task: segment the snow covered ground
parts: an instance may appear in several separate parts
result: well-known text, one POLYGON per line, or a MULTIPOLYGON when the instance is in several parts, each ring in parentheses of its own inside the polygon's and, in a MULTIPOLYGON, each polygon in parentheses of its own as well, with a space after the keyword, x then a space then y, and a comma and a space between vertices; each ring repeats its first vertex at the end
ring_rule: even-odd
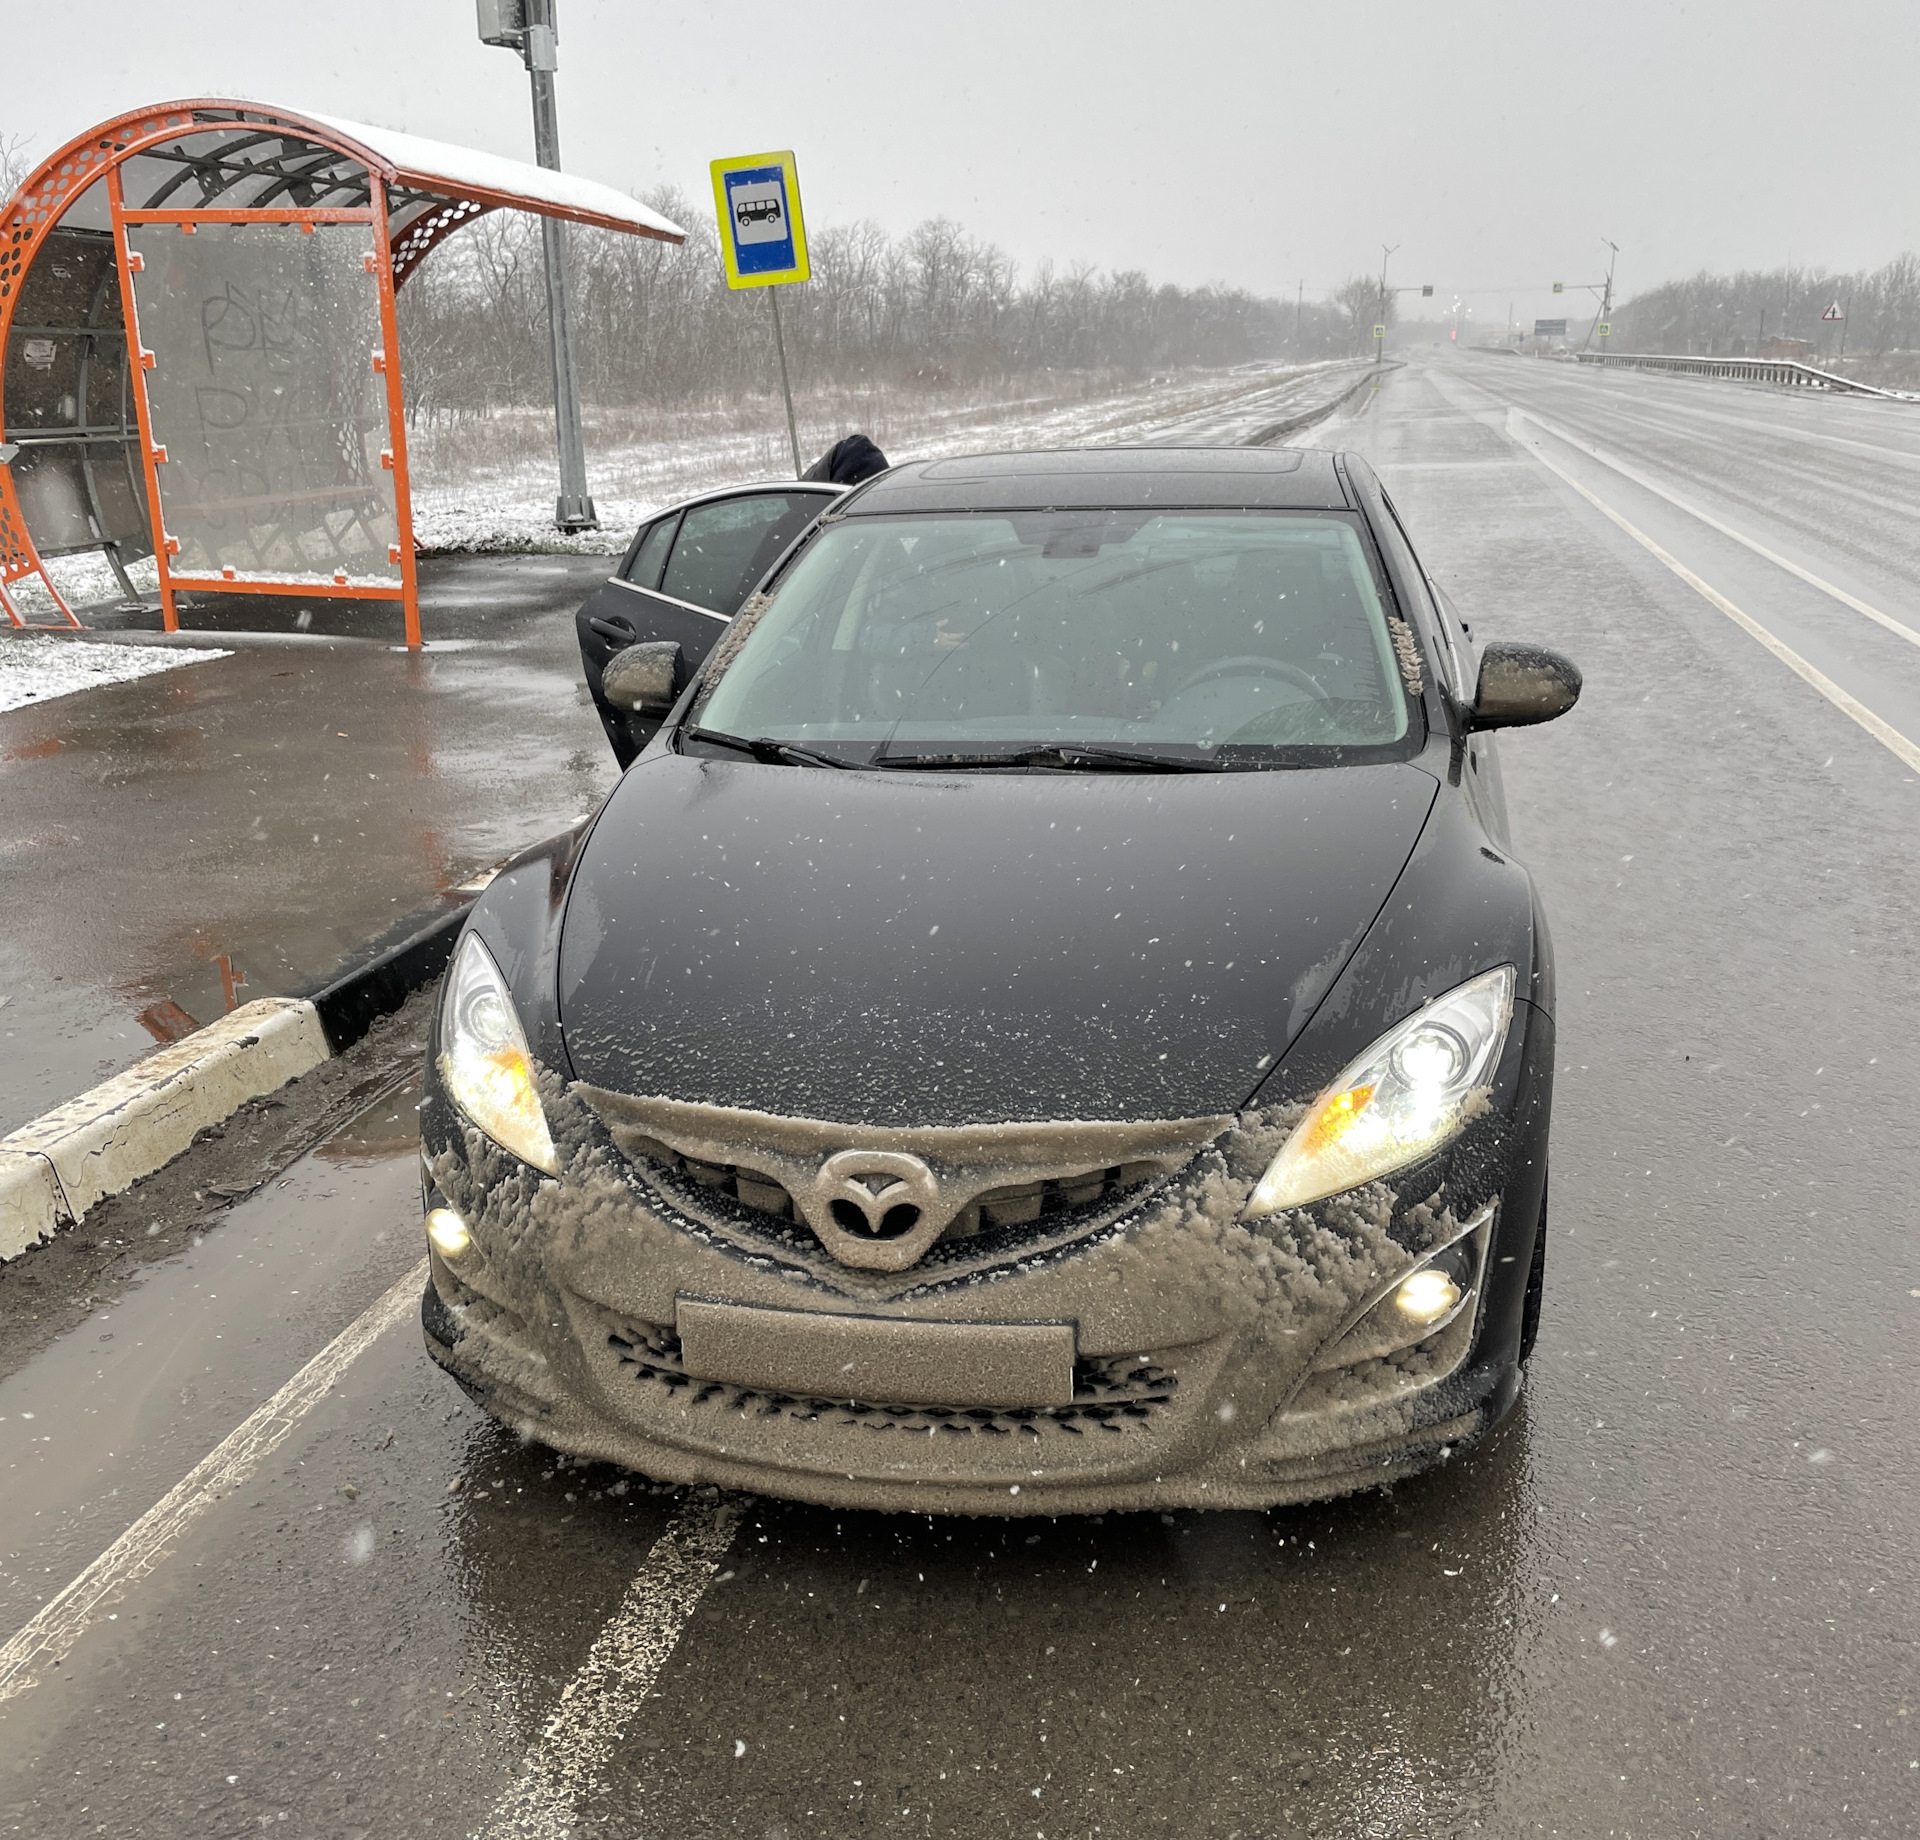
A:
MULTIPOLYGON (((791 457, 779 403, 771 401, 762 427, 738 427, 738 410, 724 418, 735 425, 701 431, 695 417, 679 417, 671 438, 620 441, 602 418, 588 460, 602 528, 565 538, 551 526, 558 474, 548 451, 526 452, 526 427, 502 428, 500 446, 517 449, 513 460, 488 463, 489 427, 466 423, 456 452, 444 435, 413 463, 415 540, 422 551, 530 550, 617 553, 652 511, 697 492, 749 480, 792 477, 791 457)), ((1293 402, 1323 395, 1354 374, 1352 364, 1339 363, 1190 374, 1072 400, 1039 396, 957 406, 938 398, 838 401, 827 419, 815 405, 801 406, 801 449, 809 462, 840 436, 857 428, 872 435, 894 460, 1004 449, 1175 439, 1191 424, 1198 438, 1228 438, 1225 427, 1279 418, 1293 402)), ((533 431, 543 447, 551 443, 550 422, 533 431)))
POLYGON ((85 690, 230 656, 230 651, 214 648, 186 648, 100 643, 34 635, 10 635, 0 632, 0 713, 85 690))
MULTIPOLYGON (((416 547, 423 552, 618 554, 652 511, 698 492, 752 480, 791 477, 792 463, 779 399, 757 398, 710 410, 651 414, 588 410, 588 470, 602 528, 568 538, 554 531, 552 517, 558 485, 550 415, 509 410, 488 421, 420 429, 409 437, 416 547)), ((802 454, 809 462, 848 431, 868 432, 895 460, 1014 448, 1151 441, 1229 441, 1344 389, 1358 371, 1352 360, 1298 366, 1252 366, 1156 378, 1130 385, 1062 376, 1039 379, 1032 394, 957 403, 950 393, 919 393, 894 387, 826 392, 797 404, 802 454)), ((102 556, 56 558, 48 565, 62 592, 75 608, 116 603, 121 592, 102 556)), ((29 621, 58 617, 50 599, 31 578, 12 587, 29 621)), ((158 580, 150 558, 128 567, 137 591, 152 596, 158 580)))

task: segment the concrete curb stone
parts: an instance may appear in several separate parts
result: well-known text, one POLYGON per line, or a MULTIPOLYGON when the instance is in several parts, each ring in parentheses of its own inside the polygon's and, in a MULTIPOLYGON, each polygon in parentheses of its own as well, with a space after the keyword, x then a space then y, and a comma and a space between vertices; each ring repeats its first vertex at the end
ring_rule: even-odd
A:
POLYGON ((265 998, 247 1004, 0 1139, 0 1262, 10 1260, 83 1218, 90 1207, 160 1169, 188 1147, 198 1133, 350 1047, 379 1019, 442 973, 471 906, 470 900, 306 998, 265 998))
POLYGON ((248 1003, 0 1140, 0 1154, 31 1159, 51 1171, 58 1211, 49 1219, 45 1185, 23 1197, 24 1207, 9 1208, 9 1234, 0 1244, 0 1257, 9 1257, 50 1233, 63 1221, 77 1221, 102 1197, 119 1192, 180 1154, 200 1130, 224 1120, 247 1101, 271 1091, 329 1058, 332 1052, 312 1001, 269 997, 248 1003))

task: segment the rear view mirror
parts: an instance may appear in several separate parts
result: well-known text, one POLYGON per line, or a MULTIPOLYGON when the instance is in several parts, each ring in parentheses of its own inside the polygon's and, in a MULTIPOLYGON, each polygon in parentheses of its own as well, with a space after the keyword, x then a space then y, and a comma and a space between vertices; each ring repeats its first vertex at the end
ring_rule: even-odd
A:
POLYGON ((1573 707, 1581 693, 1583 680, 1577 667, 1563 655, 1546 647, 1516 642, 1490 642, 1484 647, 1477 693, 1467 723, 1474 730, 1532 725, 1555 719, 1573 707))
POLYGON ((606 700, 615 707, 633 713, 662 717, 669 711, 676 697, 675 687, 681 661, 681 646, 674 641, 650 641, 629 645, 614 655, 603 668, 602 680, 606 700))

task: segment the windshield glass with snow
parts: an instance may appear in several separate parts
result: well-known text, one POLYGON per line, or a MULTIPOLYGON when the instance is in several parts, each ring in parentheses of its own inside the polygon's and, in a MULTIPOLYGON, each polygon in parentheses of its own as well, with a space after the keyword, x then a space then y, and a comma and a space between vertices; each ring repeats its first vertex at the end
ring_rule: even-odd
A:
POLYGON ((946 756, 971 764, 1048 749, 1107 748, 1180 763, 1262 766, 1401 756, 1414 739, 1380 590, 1356 520, 1330 513, 1049 511, 857 518, 823 530, 778 585, 770 604, 721 646, 724 661, 696 711, 697 732, 807 746, 845 765, 885 765, 946 756))

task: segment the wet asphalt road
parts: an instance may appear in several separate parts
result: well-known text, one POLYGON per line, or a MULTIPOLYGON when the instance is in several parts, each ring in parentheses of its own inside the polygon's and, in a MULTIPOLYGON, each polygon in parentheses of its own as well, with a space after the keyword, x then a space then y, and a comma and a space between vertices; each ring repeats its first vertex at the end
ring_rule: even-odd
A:
POLYGON ((208 1023, 240 1001, 318 989, 372 940, 431 918, 463 882, 593 807, 616 773, 583 684, 571 614, 610 569, 605 556, 429 557, 421 567, 425 651, 408 657, 400 647, 396 609, 384 603, 320 605, 313 633, 286 631, 294 613, 245 598, 193 611, 178 644, 230 648, 232 656, 0 715, 0 1034, 0 1136, 142 1057, 173 1029, 208 1023))
MULTIPOLYGON (((1703 521, 1698 510, 1892 618, 1920 627, 1919 410, 1467 356, 1398 371, 1312 439, 1368 452, 1476 632, 1559 644, 1586 669, 1587 697, 1567 721, 1502 743, 1517 847, 1543 885, 1562 967, 1552 1232, 1542 1341, 1519 1407, 1489 1444, 1395 1493, 1282 1512, 976 1524, 659 1495, 608 1470, 566 1468, 481 1419, 425 1359, 410 1317, 377 1334, 257 1464, 189 1521, 151 1574, 102 1599, 62 1662, 0 1706, 0 1833, 137 1835, 563 1833, 662 1836, 1004 1835, 1901 1835, 1920 1827, 1920 1568, 1915 1542, 1920 1273, 1912 1096, 1920 1085, 1914 957, 1920 774, 1578 490, 1577 484, 1894 731, 1920 737, 1920 649, 1703 521)), ((16 1627, 416 1262, 418 1206, 401 1093, 0 1385, 0 1601, 16 1627)))

